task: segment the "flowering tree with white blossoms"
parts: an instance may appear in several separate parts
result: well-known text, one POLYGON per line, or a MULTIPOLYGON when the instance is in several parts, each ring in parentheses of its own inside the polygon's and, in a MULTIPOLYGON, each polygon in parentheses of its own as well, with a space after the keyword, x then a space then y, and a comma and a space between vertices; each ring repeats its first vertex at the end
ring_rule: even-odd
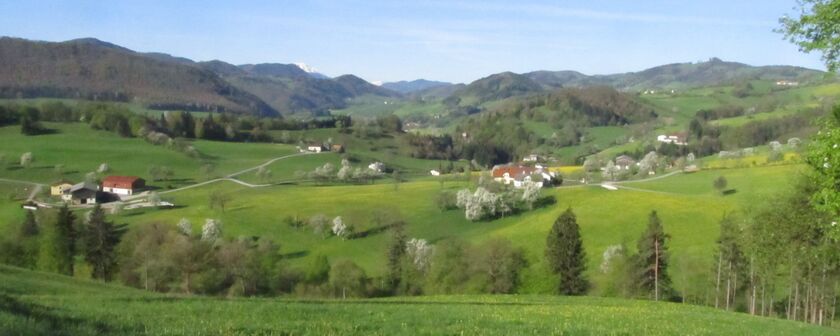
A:
POLYGON ((192 234, 192 225, 190 221, 186 218, 181 218, 177 225, 178 232, 186 236, 191 236, 192 234))
POLYGON ((406 242, 406 255, 418 271, 426 271, 435 248, 424 239, 413 238, 406 242))
POLYGON ((350 227, 346 224, 344 222, 341 216, 338 216, 333 219, 332 232, 334 235, 343 239, 347 239, 351 233, 350 227))
POLYGON ((658 168, 659 162, 659 157, 656 152, 652 151, 647 154, 644 157, 639 163, 639 169, 640 173, 647 175, 651 172, 655 172, 658 168))
POLYGON ((539 198, 541 194, 541 187, 536 183, 528 181, 524 184, 522 189, 522 193, 521 200, 527 205, 529 209, 533 209, 533 205, 539 198))
POLYGON ((201 241, 214 242, 221 238, 222 234, 222 224, 221 220, 215 219, 206 219, 205 223, 202 227, 202 232, 201 241))
POLYGON ((611 181, 615 181, 620 172, 620 170, 611 159, 610 161, 608 161, 604 168, 604 170, 602 174, 603 178, 607 179, 611 181))

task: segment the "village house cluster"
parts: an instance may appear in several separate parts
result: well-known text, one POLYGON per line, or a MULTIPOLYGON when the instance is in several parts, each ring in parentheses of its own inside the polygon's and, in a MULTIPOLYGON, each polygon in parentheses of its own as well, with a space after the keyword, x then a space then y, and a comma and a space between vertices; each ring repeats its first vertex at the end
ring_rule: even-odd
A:
POLYGON ((310 152, 311 153, 318 153, 325 152, 329 151, 337 153, 344 153, 345 149, 344 145, 338 144, 332 144, 328 146, 318 143, 312 143, 303 148, 299 147, 299 151, 302 153, 310 152))
POLYGON ((145 180, 139 177, 133 176, 107 176, 102 180, 101 184, 97 184, 89 182, 82 182, 74 184, 65 180, 59 181, 51 185, 50 195, 59 197, 64 201, 71 204, 78 205, 101 203, 119 199, 123 196, 130 196, 146 190, 145 180))
POLYGON ((662 143, 678 145, 679 146, 683 146, 687 145, 686 136, 685 134, 663 134, 657 136, 657 141, 662 143))
POLYGON ((523 164, 515 164, 511 163, 507 164, 494 166, 492 170, 492 176, 495 181, 508 185, 512 185, 516 188, 520 188, 524 187, 526 183, 535 183, 539 188, 555 184, 555 180, 558 176, 539 163, 539 156, 534 154, 523 157, 523 164), (526 165, 524 162, 533 163, 533 165, 526 165))

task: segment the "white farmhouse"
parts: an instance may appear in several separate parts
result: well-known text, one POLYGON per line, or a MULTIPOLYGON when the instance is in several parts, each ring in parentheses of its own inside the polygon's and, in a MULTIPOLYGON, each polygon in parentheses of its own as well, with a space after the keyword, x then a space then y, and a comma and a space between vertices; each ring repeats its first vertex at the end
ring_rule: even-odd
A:
POLYGON ((309 146, 308 144, 307 150, 310 152, 319 153, 323 151, 323 145, 319 144, 310 144, 309 146))
POLYGON ((102 191, 119 195, 132 195, 143 188, 145 188, 145 180, 135 176, 107 176, 102 183, 102 191))
POLYGON ((668 135, 662 134, 664 135, 658 135, 657 137, 657 141, 660 142, 669 144, 673 144, 681 146, 686 145, 686 140, 685 136, 677 134, 672 134, 668 135))

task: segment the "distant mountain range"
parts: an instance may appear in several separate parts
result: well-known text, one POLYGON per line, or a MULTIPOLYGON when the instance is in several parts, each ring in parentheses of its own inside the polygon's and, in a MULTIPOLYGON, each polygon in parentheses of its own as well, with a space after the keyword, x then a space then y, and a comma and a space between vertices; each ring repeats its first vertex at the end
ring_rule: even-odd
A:
POLYGON ((91 39, 83 39, 57 43, 39 42, 5 37, 0 40, 0 97, 14 98, 43 97, 56 97, 127 101, 137 102, 154 108, 194 110, 215 110, 264 115, 278 115, 277 111, 249 92, 239 89, 219 77, 216 73, 186 64, 179 60, 162 54, 141 54, 109 43, 91 39))
POLYGON ((445 87, 453 85, 452 83, 438 81, 434 81, 423 79, 416 79, 418 80, 409 81, 387 82, 380 85, 384 88, 404 94, 407 94, 441 87, 445 87))
POLYGON ((111 43, 89 38, 60 42, 42 42, 2 36, 0 46, 0 97, 11 98, 52 97, 134 102, 156 109, 223 111, 269 116, 286 115, 318 116, 328 114, 330 110, 345 108, 349 99, 368 95, 392 98, 409 97, 428 99, 448 99, 462 105, 476 105, 495 100, 570 87, 609 86, 621 91, 638 91, 650 89, 674 89, 723 84, 752 79, 791 80, 803 82, 820 78, 825 73, 815 70, 790 66, 752 66, 713 58, 706 62, 669 64, 637 72, 608 75, 587 75, 573 71, 538 71, 521 74, 506 72, 494 74, 465 85, 421 79, 386 83, 376 86, 354 75, 347 75, 331 78, 302 63, 292 64, 269 63, 236 65, 217 60, 201 62, 162 53, 139 53, 111 43))
POLYGON ((610 86, 622 91, 640 91, 650 89, 677 89, 733 83, 740 80, 760 79, 779 80, 808 81, 821 77, 824 73, 820 71, 794 66, 751 66, 743 63, 729 62, 716 58, 712 58, 706 62, 688 63, 678 63, 663 65, 637 72, 607 75, 594 75, 590 76, 574 71, 538 71, 522 74, 548 89, 563 87, 602 86, 610 86))
POLYGON ((0 97, 13 98, 52 97, 134 102, 153 108, 164 109, 224 111, 270 116, 295 114, 310 115, 324 115, 332 109, 345 107, 347 99, 363 95, 376 95, 386 97, 400 97, 399 93, 371 84, 356 76, 346 75, 332 79, 300 64, 283 64, 273 63, 234 65, 221 61, 195 62, 189 59, 161 53, 140 53, 106 42, 90 38, 59 42, 45 42, 3 37, 0 44, 0 97))

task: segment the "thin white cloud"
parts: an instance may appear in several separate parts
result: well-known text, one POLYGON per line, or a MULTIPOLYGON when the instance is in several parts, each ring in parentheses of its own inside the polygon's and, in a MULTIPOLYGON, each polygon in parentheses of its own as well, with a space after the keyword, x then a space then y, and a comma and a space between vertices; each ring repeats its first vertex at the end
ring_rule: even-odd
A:
POLYGON ((421 4, 425 5, 454 10, 466 10, 476 12, 492 12, 517 13, 540 17, 556 17, 612 21, 625 21, 649 23, 675 23, 709 25, 725 25, 744 26, 773 27, 775 22, 748 20, 739 20, 708 17, 669 15, 650 13, 612 12, 550 5, 532 4, 504 4, 484 2, 452 1, 428 1, 421 4))

